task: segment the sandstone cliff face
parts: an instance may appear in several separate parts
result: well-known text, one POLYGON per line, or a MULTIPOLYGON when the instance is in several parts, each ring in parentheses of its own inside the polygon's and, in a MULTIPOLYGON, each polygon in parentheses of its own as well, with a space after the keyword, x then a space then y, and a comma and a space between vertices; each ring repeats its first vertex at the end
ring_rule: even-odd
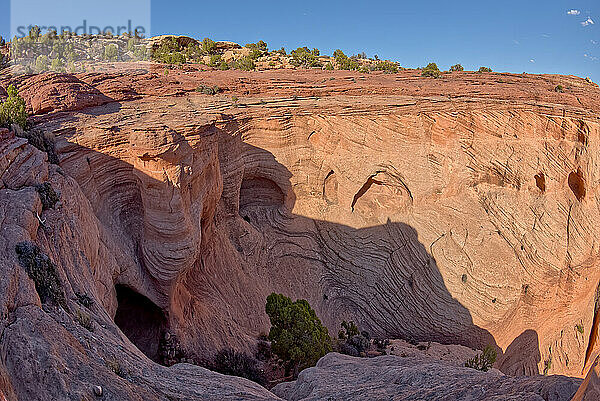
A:
MULTIPOLYGON (((150 71, 22 78, 17 84, 34 112, 37 128, 54 133, 60 168, 46 164, 44 156, 18 138, 3 142, 3 236, 2 315, 3 333, 15 333, 12 341, 2 340, 6 395, 26 394, 27 381, 39 367, 23 365, 24 358, 10 351, 25 329, 31 342, 45 333, 32 317, 47 325, 47 332, 69 339, 51 352, 52 340, 34 344, 40 354, 57 356, 41 365, 56 373, 59 394, 86 388, 70 374, 87 357, 90 369, 111 373, 102 362, 118 349, 128 352, 124 362, 134 379, 113 390, 126 392, 155 380, 145 391, 153 399, 179 369, 188 369, 200 380, 212 380, 207 371, 191 367, 165 368, 149 363, 129 341, 155 360, 164 330, 176 335, 186 356, 199 361, 225 345, 251 350, 255 338, 270 327, 264 311, 265 296, 274 291, 308 299, 334 334, 341 320, 353 320, 376 336, 456 343, 479 348, 491 343, 504 353, 497 367, 508 374, 555 373, 581 377, 594 314, 599 230, 597 199, 600 90, 575 77, 458 73, 436 80, 420 78, 415 71, 394 75, 329 72, 201 72, 190 68, 165 75, 150 71), (95 302, 90 313, 95 329, 92 334, 76 324, 64 311, 42 312, 32 284, 16 261, 15 244, 23 240, 34 240, 59 267, 70 307, 77 308, 75 292, 88 294, 95 302), (124 287, 131 288, 155 304, 164 317, 138 322, 143 331, 118 330, 112 319, 125 313, 123 320, 137 316, 135 302, 123 309, 124 287), (62 194, 57 210, 43 210, 32 185, 49 180, 62 194), (201 83, 221 85, 225 94, 213 97, 192 92, 201 83), (67 347, 79 348, 81 355, 63 360, 67 347), (564 95, 552 90, 559 83, 568 89, 564 95)), ((252 397, 273 397, 270 393, 243 381, 243 392, 252 397)))
POLYGON ((193 365, 182 364, 169 368, 153 363, 124 337, 112 321, 116 305, 114 281, 127 266, 127 255, 120 253, 115 233, 107 233, 78 184, 56 165, 48 165, 45 155, 23 140, 4 133, 0 147, 1 184, 0 189, 0 214, 2 221, 0 256, 2 271, 0 278, 0 400, 77 400, 94 398, 93 386, 101 386, 104 400, 193 399, 237 399, 241 396, 248 399, 278 399, 256 383, 215 373, 193 365), (15 258, 15 246, 22 241, 35 241, 58 267, 59 276, 67 301, 64 309, 50 303, 42 305, 33 283, 15 258), (34 184, 48 181, 60 193, 61 201, 52 209, 44 211, 34 184), (87 294, 92 303, 82 302, 76 294, 87 294), (88 316, 86 323, 82 316, 88 316))

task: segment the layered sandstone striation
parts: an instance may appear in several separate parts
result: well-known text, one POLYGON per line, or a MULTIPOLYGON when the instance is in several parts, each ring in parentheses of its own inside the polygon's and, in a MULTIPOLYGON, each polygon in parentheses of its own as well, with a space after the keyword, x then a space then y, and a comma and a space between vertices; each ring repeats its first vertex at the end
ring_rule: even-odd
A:
POLYGON ((184 399, 238 399, 241 395, 248 399, 264 400, 277 398, 256 383, 215 373, 194 365, 182 364, 169 368, 150 362, 147 357, 128 341, 112 321, 116 307, 114 279, 121 275, 126 256, 118 252, 117 239, 99 221, 78 184, 59 167, 45 162, 47 156, 22 140, 4 132, 0 147, 0 204, 1 228, 0 264, 2 271, 0 282, 0 362, 0 400, 70 400, 93 399, 93 387, 102 387, 103 399, 115 400, 184 399), (15 246, 22 241, 35 241, 57 266, 67 304, 64 309, 50 303, 42 305, 34 284, 15 257, 15 246), (60 194, 61 201, 52 209, 44 211, 35 184, 48 181, 60 194), (87 294, 92 303, 81 302, 76 294, 87 294), (84 323, 80 316, 88 316, 90 322, 84 323))
POLYGON ((386 400, 394 399, 403 400, 493 400, 553 401, 569 400, 579 384, 564 376, 538 377, 513 377, 504 375, 497 371, 484 373, 467 368, 415 357, 402 358, 393 356, 384 356, 366 360, 334 353, 330 353, 321 359, 315 367, 304 370, 296 381, 277 385, 272 391, 283 399, 291 401, 364 399, 367 393, 369 399, 386 400))
MULTIPOLYGON (((0 375, 7 397, 26 395, 37 372, 45 369, 54 387, 46 394, 89 393, 89 377, 112 385, 108 392, 127 398, 139 389, 142 399, 153 399, 177 390, 180 396, 199 396, 198 384, 216 379, 225 397, 231 386, 208 371, 187 364, 169 368, 150 363, 146 356, 159 362, 164 333, 175 336, 185 360, 200 362, 226 346, 252 351, 256 338, 270 328, 263 304, 270 291, 307 299, 334 334, 342 320, 352 320, 375 336, 456 344, 478 349, 490 344, 499 350, 498 370, 511 375, 561 374, 581 377, 590 340, 599 276, 596 259, 599 244, 597 190, 600 137, 600 89, 582 79, 567 76, 454 73, 434 81, 409 70, 399 74, 311 71, 244 72, 200 71, 191 66, 165 74, 156 66, 148 71, 130 68, 119 72, 70 75, 47 74, 14 79, 34 115, 35 128, 54 135, 59 166, 48 164, 45 155, 18 138, 2 139, 0 202, 3 211, 1 260, 2 360, 0 375), (36 242, 58 267, 70 311, 41 307, 33 285, 17 261, 14 245, 24 240, 36 242), (43 210, 34 186, 48 180, 61 194, 56 209, 43 210), (75 310, 82 309, 91 316, 93 333, 74 322, 75 310), (220 86, 222 92, 214 97, 193 91, 201 84, 220 86), (119 358, 127 374, 116 378, 110 369, 112 358, 119 358), (79 303, 76 293, 86 293, 94 302, 90 310, 79 303), (51 355, 33 366, 24 355, 51 355), (118 323, 137 319, 134 329, 114 324, 115 315, 118 323), (156 308, 155 315, 139 313, 149 305, 156 308), (190 385, 168 387, 178 379, 190 385), (567 93, 553 91, 559 83, 567 93), (80 364, 89 372, 76 373, 80 364)), ((248 381, 235 382, 246 397, 275 397, 248 381)), ((0 88, 11 80, 2 77, 0 88)))

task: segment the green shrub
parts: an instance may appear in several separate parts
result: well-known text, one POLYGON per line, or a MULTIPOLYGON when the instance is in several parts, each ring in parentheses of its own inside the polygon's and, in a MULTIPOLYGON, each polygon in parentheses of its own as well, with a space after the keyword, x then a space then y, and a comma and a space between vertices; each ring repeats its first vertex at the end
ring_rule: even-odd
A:
POLYGON ((338 332, 338 338, 341 339, 347 339, 351 337, 359 334, 359 332, 358 328, 354 322, 352 321, 348 322, 344 321, 341 324, 342 329, 338 332))
POLYGON ((38 193, 44 210, 50 209, 55 207, 56 203, 60 200, 59 195, 52 187, 49 181, 41 184, 36 185, 36 190, 38 193))
POLYGON ((208 64, 210 67, 217 68, 221 70, 225 70, 229 69, 229 65, 222 59, 221 55, 212 55, 210 58, 209 64, 208 64))
POLYGON ((309 68, 317 67, 321 67, 322 65, 318 58, 320 53, 318 49, 313 49, 312 51, 306 47, 299 47, 299 48, 291 52, 292 57, 291 64, 296 67, 309 68))
POLYGON ((76 321, 83 327, 87 329, 88 331, 92 332, 94 331, 93 324, 90 314, 86 312, 79 309, 77 309, 75 317, 76 321))
POLYGON ((182 64, 186 62, 186 56, 182 53, 186 51, 186 49, 180 45, 176 38, 172 37, 168 37, 163 39, 158 47, 152 51, 151 56, 152 60, 162 63, 171 64, 182 64))
POLYGON ((492 69, 488 67, 480 67, 478 71, 479 73, 488 72, 492 72, 492 69))
POLYGON ((114 44, 108 44, 104 49, 104 59, 110 61, 116 61, 118 56, 118 49, 116 45, 114 44))
POLYGON ((344 54, 342 50, 338 49, 335 50, 333 55, 335 59, 339 69, 344 70, 359 70, 359 65, 357 61, 353 59, 348 57, 344 54))
POLYGON ((260 41, 256 43, 256 45, 261 52, 266 53, 268 52, 268 47, 267 43, 261 40, 260 41))
POLYGON ((260 42, 246 44, 246 48, 250 49, 250 53, 249 57, 250 57, 254 60, 258 59, 260 57, 268 53, 268 48, 267 43, 261 40, 260 42))
POLYGON ((360 334, 349 338, 343 342, 339 346, 339 351, 344 354, 352 356, 365 356, 364 352, 366 352, 370 345, 370 337, 360 334))
POLYGON ((233 376, 243 377, 256 382, 262 385, 266 383, 265 377, 257 366, 257 360, 244 353, 235 351, 231 349, 227 348, 218 352, 215 357, 213 370, 220 373, 233 376))
POLYGON ((204 38, 201 44, 201 48, 204 53, 210 55, 215 53, 217 49, 216 42, 215 42, 208 38, 204 38))
POLYGON ((68 62, 74 62, 76 58, 76 55, 74 51, 72 50, 66 50, 63 54, 65 58, 68 62))
POLYGON ((134 52, 134 56, 138 61, 142 61, 147 59, 147 50, 145 46, 136 46, 134 52))
POLYGON ((73 73, 77 72, 78 68, 77 67, 73 61, 69 61, 66 66, 66 71, 72 73, 73 73))
POLYGON ((36 59, 35 64, 35 68, 36 72, 40 73, 46 71, 48 71, 49 67, 48 57, 45 55, 39 55, 36 59))
POLYGON ((436 63, 429 63, 422 71, 422 76, 426 77, 430 77, 437 78, 441 77, 441 73, 436 63))
POLYGON ((175 52, 164 56, 163 58, 163 62, 169 64, 178 64, 180 65, 186 63, 186 59, 185 55, 180 52, 175 52))
POLYGON ((198 61, 203 57, 204 53, 198 44, 192 43, 186 47, 184 52, 183 53, 185 56, 187 61, 188 60, 198 61))
POLYGON ((202 84, 195 89, 196 92, 198 92, 209 95, 215 95, 220 92, 220 88, 217 86, 212 87, 202 84))
POLYGON ((552 355, 549 355, 548 359, 545 360, 544 363, 543 375, 545 376, 548 375, 552 365, 552 355))
POLYGON ((38 246, 31 242, 25 241, 17 244, 15 248, 19 264, 24 268, 28 275, 34 282, 36 290, 42 303, 52 303, 66 308, 66 301, 64 293, 56 267, 47 255, 42 252, 38 246))
POLYGON ((125 378, 126 374, 119 361, 115 358, 111 358, 111 359, 105 361, 107 368, 120 377, 125 378))
POLYGON ((331 62, 330 62, 326 64, 325 69, 325 70, 329 71, 333 71, 334 69, 334 68, 331 62))
POLYGON ((52 60, 51 65, 51 70, 57 72, 63 72, 65 71, 65 67, 64 63, 61 58, 56 58, 52 60))
POLYGON ((28 35, 30 40, 36 40, 40 37, 41 31, 41 30, 37 25, 30 28, 29 33, 28 35))
POLYGON ((577 331, 581 334, 584 334, 584 327, 582 323, 578 323, 575 327, 577 331))
POLYGON ((262 54, 258 49, 254 48, 255 49, 251 49, 249 55, 247 56, 253 60, 256 60, 262 56, 262 54))
POLYGON ((342 327, 338 334, 338 349, 340 353, 355 356, 364 356, 364 352, 366 352, 370 345, 370 335, 364 331, 360 333, 356 324, 352 321, 349 322, 343 321, 341 325, 342 327))
POLYGON ((129 38, 127 42, 127 49, 128 51, 132 51, 137 43, 137 38, 133 37, 131 38, 129 38))
POLYGON ((457 64, 452 66, 451 65, 450 70, 451 72, 462 71, 464 71, 464 69, 462 65, 461 64, 457 64))
POLYGON ((17 90, 12 84, 7 87, 8 98, 0 104, 0 126, 8 127, 9 129, 12 124, 16 124, 22 128, 25 129, 27 121, 28 115, 26 111, 26 104, 22 97, 20 97, 17 90))
POLYGON ((398 73, 399 69, 398 64, 394 62, 389 61, 385 60, 387 61, 381 61, 377 62, 373 68, 373 70, 378 71, 383 71, 387 73, 398 73))
POLYGON ((232 67, 232 68, 245 71, 249 71, 254 70, 256 66, 255 65, 254 61, 251 57, 247 56, 245 56, 233 62, 232 67))
POLYGON ((492 367, 496 360, 497 356, 496 350, 492 347, 488 345, 484 349, 482 353, 477 355, 473 358, 466 361, 464 366, 486 372, 492 367))
POLYGON ((47 153, 49 162, 54 164, 58 164, 59 160, 55 152, 54 139, 52 134, 45 134, 42 130, 38 129, 32 129, 30 130, 25 130, 22 132, 17 132, 16 135, 23 138, 27 139, 30 144, 39 150, 43 152, 47 153))
POLYGON ((555 92, 562 93, 564 92, 564 89, 562 85, 557 85, 554 90, 555 92))
POLYGON ((315 365, 318 360, 327 353, 331 351, 331 341, 327 328, 323 326, 320 320, 307 301, 301 299, 294 302, 289 298, 281 294, 272 293, 267 297, 266 312, 270 319, 271 327, 268 338, 271 342, 272 351, 286 364, 286 373, 293 369, 294 377, 302 369, 315 365))

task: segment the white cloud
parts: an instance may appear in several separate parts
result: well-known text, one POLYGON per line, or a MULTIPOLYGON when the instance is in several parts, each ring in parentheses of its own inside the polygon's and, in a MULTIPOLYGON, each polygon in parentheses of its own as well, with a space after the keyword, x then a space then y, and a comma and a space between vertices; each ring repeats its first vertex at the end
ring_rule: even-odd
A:
POLYGON ((589 54, 585 53, 584 56, 586 58, 587 58, 592 61, 597 61, 598 59, 598 57, 593 56, 589 54))
POLYGON ((534 59, 530 59, 529 62, 531 63, 535 63, 535 60, 534 59))
POLYGON ((592 40, 589 41, 594 45, 597 45, 598 43, 598 42, 592 39, 592 40))
POLYGON ((567 12, 568 15, 579 15, 580 13, 580 11, 575 9, 572 9, 567 12))
POLYGON ((590 18, 592 17, 587 17, 589 18, 585 21, 581 22, 581 24, 583 27, 587 26, 595 24, 594 23, 594 21, 590 18))

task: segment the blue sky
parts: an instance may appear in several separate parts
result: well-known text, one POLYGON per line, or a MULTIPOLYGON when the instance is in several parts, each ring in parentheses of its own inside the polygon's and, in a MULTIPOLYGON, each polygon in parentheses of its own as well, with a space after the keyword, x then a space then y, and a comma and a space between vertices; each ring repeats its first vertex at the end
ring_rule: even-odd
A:
MULTIPOLYGON (((273 48, 285 47, 290 49, 305 45, 318 48, 327 55, 339 47, 348 54, 363 52, 398 61, 405 67, 418 67, 434 61, 443 69, 460 62, 467 70, 489 65, 494 71, 572 74, 600 81, 600 0, 570 1, 520 1, 506 0, 501 2, 481 1, 432 1, 427 2, 375 0, 368 1, 309 0, 292 2, 286 1, 181 1, 151 0, 151 30, 153 34, 184 34, 200 38, 208 36, 216 40, 230 40, 243 44, 263 39, 273 48)), ((0 35, 9 36, 9 0, 0 0, 0 35)), ((69 14, 68 0, 52 0, 53 6, 63 8, 63 15, 69 14)), ((101 0, 92 1, 82 0, 89 5, 90 15, 96 13, 93 8, 106 3, 101 0)), ((31 7, 33 20, 35 20, 35 7, 31 7)))

